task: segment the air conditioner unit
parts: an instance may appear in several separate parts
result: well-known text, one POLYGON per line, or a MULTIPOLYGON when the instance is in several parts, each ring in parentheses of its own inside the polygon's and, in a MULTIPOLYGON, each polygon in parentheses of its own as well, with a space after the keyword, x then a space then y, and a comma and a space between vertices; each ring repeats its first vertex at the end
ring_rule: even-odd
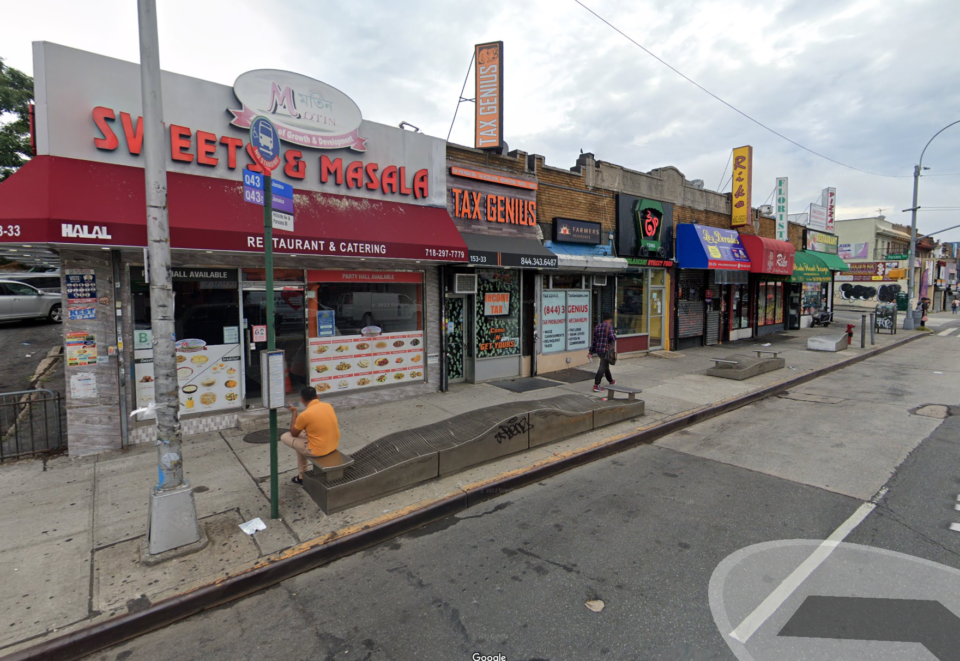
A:
POLYGON ((607 281, 608 275, 596 275, 592 276, 592 286, 602 287, 607 285, 607 281))
POLYGON ((455 274, 454 278, 454 292, 457 294, 477 294, 477 276, 474 274, 455 274))

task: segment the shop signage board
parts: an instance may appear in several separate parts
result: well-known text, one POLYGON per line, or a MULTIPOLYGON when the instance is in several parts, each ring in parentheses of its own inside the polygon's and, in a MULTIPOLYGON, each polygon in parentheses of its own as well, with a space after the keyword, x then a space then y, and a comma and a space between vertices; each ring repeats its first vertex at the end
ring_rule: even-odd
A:
MULTIPOLYGON (((838 244, 838 256, 844 260, 853 259, 866 259, 869 255, 869 243, 863 242, 861 243, 842 243, 838 244)), ((897 259, 900 257, 888 255, 886 259, 897 259)))
MULTIPOLYGON (((360 109, 346 94, 320 81, 295 73, 277 70, 256 70, 239 75, 232 87, 167 72, 162 73, 168 153, 168 172, 241 181, 248 165, 257 168, 248 130, 259 115, 267 118, 275 128, 274 144, 279 158, 274 175, 298 189, 435 207, 443 206, 446 193, 445 140, 363 120, 360 109)), ((142 168, 141 105, 139 65, 45 42, 34 44, 34 72, 37 83, 37 153, 142 168)))
POLYGON ((838 281, 896 281, 905 277, 905 269, 900 268, 898 262, 870 261, 872 262, 857 262, 849 263, 849 270, 844 273, 839 273, 834 277, 838 281))
POLYGON ((808 217, 808 227, 814 230, 826 231, 827 227, 827 209, 823 206, 815 204, 811 204, 809 208, 808 217))
POLYGON ((836 188, 829 187, 822 190, 822 205, 826 208, 825 230, 831 233, 835 231, 836 188))
POLYGON ((498 174, 460 166, 451 166, 450 170, 450 174, 457 177, 472 179, 477 181, 535 191, 538 190, 538 183, 534 181, 498 174))
POLYGON ((566 295, 565 291, 543 290, 541 297, 542 353, 553 353, 565 350, 567 333, 566 328, 567 319, 566 308, 566 295))
POLYGON ((67 269, 64 274, 65 286, 68 304, 91 304, 96 302, 97 296, 97 288, 95 271, 92 269, 67 269))
POLYGON ((561 242, 592 245, 597 245, 601 243, 601 223, 564 218, 555 217, 553 237, 554 241, 561 242))
POLYGON ((590 292, 585 290, 581 291, 569 290, 566 294, 566 351, 588 350, 591 342, 590 313, 590 292))
POLYGON ((776 181, 775 207, 776 239, 780 241, 789 241, 788 204, 788 177, 778 177, 776 181))
POLYGON ((503 41, 475 45, 475 149, 500 149, 503 144, 503 89, 504 85, 503 68, 503 41))
POLYGON ((731 226, 735 227, 747 225, 751 221, 752 209, 752 180, 753 150, 751 146, 744 146, 733 150, 732 161, 733 165, 732 176, 732 211, 731 226))
POLYGON ((839 249, 839 238, 835 235, 809 229, 805 229, 805 250, 838 255, 839 249))
POLYGON ((673 235, 674 231, 673 208, 672 203, 622 194, 618 194, 616 199, 617 215, 618 256, 627 258, 656 259, 669 261, 673 260, 673 235))
POLYGON ((691 224, 680 224, 677 228, 677 241, 678 261, 680 268, 751 270, 751 261, 736 231, 691 224))
POLYGON ((626 259, 629 266, 642 268, 647 267, 661 267, 670 268, 674 265, 674 261, 670 260, 651 259, 627 257, 626 259))
POLYGON ((425 378, 423 331, 391 332, 367 336, 357 335, 309 338, 310 385, 316 388, 318 393, 333 393, 421 381, 425 378))

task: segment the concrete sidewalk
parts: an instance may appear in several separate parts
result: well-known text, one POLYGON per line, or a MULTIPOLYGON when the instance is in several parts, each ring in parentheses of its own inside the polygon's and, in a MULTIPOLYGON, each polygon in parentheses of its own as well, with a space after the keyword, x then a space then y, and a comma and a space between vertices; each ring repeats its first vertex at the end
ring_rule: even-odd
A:
MULTIPOLYGON (((619 384, 642 388, 647 412, 644 417, 496 461, 330 516, 324 515, 301 489, 289 481, 296 469, 295 456, 286 447, 280 447, 281 521, 269 520, 269 445, 244 442, 247 431, 234 430, 191 437, 183 444, 187 477, 195 489, 198 513, 211 541, 206 550, 150 568, 139 564, 139 548, 145 532, 149 491, 156 479, 156 456, 154 446, 138 446, 128 451, 75 460, 30 461, 0 467, 0 491, 5 505, 0 513, 0 565, 4 566, 0 594, 6 625, 0 629, 0 653, 7 653, 121 614, 141 610, 156 602, 345 536, 495 480, 659 424, 667 419, 856 358, 872 349, 858 349, 858 335, 850 349, 836 354, 805 351, 807 337, 825 333, 824 329, 804 329, 753 340, 675 353, 624 359, 612 370, 619 384), (712 357, 748 354, 765 344, 782 351, 788 367, 740 382, 705 376, 712 357), (261 517, 269 527, 250 538, 237 525, 254 517, 261 517)), ((454 386, 451 391, 369 407, 339 410, 343 451, 350 452, 388 433, 440 421, 456 414, 495 404, 573 393, 593 396, 590 380, 518 394, 490 384, 454 386)), ((877 347, 915 337, 916 333, 876 336, 877 347)))

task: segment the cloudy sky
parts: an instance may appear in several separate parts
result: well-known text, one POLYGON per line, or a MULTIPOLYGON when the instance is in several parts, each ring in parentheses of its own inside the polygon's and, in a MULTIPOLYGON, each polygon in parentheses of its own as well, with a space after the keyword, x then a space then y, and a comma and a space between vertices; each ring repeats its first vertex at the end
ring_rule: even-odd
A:
MULTIPOLYGON (((260 68, 288 69, 325 81, 353 97, 369 120, 395 125, 404 119, 432 135, 446 137, 475 42, 505 41, 505 135, 510 147, 544 155, 549 165, 570 168, 581 150, 595 152, 597 158, 643 171, 670 164, 715 190, 727 182, 722 175, 732 147, 754 145, 754 201, 761 205, 773 191, 775 176, 790 177, 791 212, 804 211, 825 186, 836 186, 840 219, 882 213, 895 222, 909 223, 913 168, 925 143, 940 128, 960 118, 960 1, 950 0, 582 0, 652 52, 746 114, 812 150, 853 167, 898 178, 866 174, 823 160, 773 135, 691 85, 612 30, 572 0, 406 0, 285 0, 281 1, 159 0, 161 63, 168 70, 230 85, 244 71, 260 68)), ((0 39, 0 55, 10 65, 32 74, 31 41, 45 40, 138 62, 136 3, 131 0, 34 0, 4 6, 4 24, 18 26, 0 39)), ((940 135, 927 152, 924 162, 932 168, 921 184, 921 207, 960 207, 960 124, 940 135)), ((919 230, 929 232, 960 223, 960 211, 921 210, 919 230)), ((462 105, 450 139, 468 145, 472 139, 472 104, 462 105)), ((942 239, 960 241, 960 229, 940 235, 942 239)))

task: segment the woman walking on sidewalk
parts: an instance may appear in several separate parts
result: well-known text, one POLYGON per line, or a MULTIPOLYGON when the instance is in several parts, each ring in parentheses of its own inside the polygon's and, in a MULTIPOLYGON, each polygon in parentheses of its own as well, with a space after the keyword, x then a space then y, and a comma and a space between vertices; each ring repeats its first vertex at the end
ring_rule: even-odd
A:
POLYGON ((616 336, 612 324, 612 317, 611 313, 604 313, 601 323, 596 326, 593 332, 592 343, 587 356, 596 355, 599 359, 599 367, 595 379, 594 392, 601 392, 602 388, 600 387, 601 379, 605 376, 611 386, 615 384, 610 369, 610 363, 615 362, 616 342, 616 336))

